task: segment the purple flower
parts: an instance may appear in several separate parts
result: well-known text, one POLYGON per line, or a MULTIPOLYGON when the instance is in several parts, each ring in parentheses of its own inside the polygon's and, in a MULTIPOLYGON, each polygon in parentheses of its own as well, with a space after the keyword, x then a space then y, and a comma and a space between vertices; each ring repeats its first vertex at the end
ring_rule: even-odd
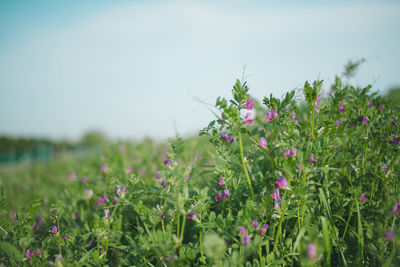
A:
POLYGON ((395 230, 391 229, 389 231, 384 234, 384 239, 389 242, 393 240, 394 238, 394 231, 395 230))
POLYGON ((166 181, 164 178, 161 184, 162 187, 165 188, 167 184, 166 185, 166 181))
POLYGON ((36 228, 36 224, 32 224, 31 227, 31 229, 35 229, 36 228))
POLYGON ((77 214, 73 213, 72 212, 71 217, 74 221, 78 219, 78 218, 77 214))
POLYGON ((393 126, 395 126, 397 124, 397 120, 395 119, 394 119, 391 124, 393 126))
POLYGON ((250 113, 247 113, 245 117, 244 118, 244 122, 247 124, 251 124, 255 119, 255 118, 254 114, 250 113))
POLYGON ((86 184, 88 180, 87 176, 83 176, 81 180, 82 182, 82 183, 86 184))
POLYGON ((108 166, 105 162, 101 167, 101 169, 100 167, 101 172, 106 172, 108 170, 108 166))
POLYGON ((255 105, 253 98, 250 98, 245 104, 247 110, 252 110, 255 105))
POLYGON ((160 216, 163 221, 166 217, 165 214, 163 214, 160 216))
POLYGON ((277 181, 278 182, 273 185, 277 188, 286 188, 287 186, 287 181, 285 177, 278 177, 277 181))
POLYGON ((295 120, 296 112, 291 112, 290 115, 291 115, 290 118, 291 120, 295 120))
POLYGON ((127 169, 128 173, 134 173, 134 170, 132 166, 128 166, 127 169))
POLYGON ((29 250, 31 249, 27 249, 26 253, 26 257, 28 258, 32 258, 34 255, 34 253, 29 250))
POLYGON ((116 185, 117 189, 116 190, 116 194, 122 198, 125 198, 125 195, 127 191, 127 186, 123 185, 122 186, 120 185, 116 185))
POLYGON ((169 167, 173 166, 173 164, 172 160, 168 159, 164 161, 164 165, 169 167))
POLYGON ((215 201, 217 202, 223 199, 223 197, 220 191, 217 192, 218 196, 215 197, 215 201))
POLYGON ((258 233, 260 236, 264 236, 266 232, 266 231, 269 226, 268 224, 263 224, 261 228, 258 232, 258 233))
POLYGON ((363 126, 364 125, 368 123, 368 118, 364 116, 362 122, 363 126))
POLYGON ((112 203, 114 205, 118 204, 118 198, 114 197, 114 199, 112 203))
POLYGON ((272 118, 274 119, 278 117, 278 113, 277 110, 272 110, 272 118))
POLYGON ((317 163, 314 157, 314 155, 311 155, 309 159, 309 162, 313 164, 316 164, 317 163))
POLYGON ((103 198, 99 197, 96 202, 98 203, 96 204, 100 206, 104 204, 105 200, 103 198))
POLYGON ((227 121, 225 119, 221 117, 219 120, 224 123, 225 122, 227 121))
POLYGON ((273 194, 270 195, 271 198, 274 199, 274 209, 277 210, 281 207, 280 206, 281 201, 279 189, 275 189, 273 194))
POLYGON ((373 103, 372 102, 368 102, 367 105, 369 108, 373 107, 373 103))
POLYGON ((230 193, 229 189, 225 189, 224 192, 224 198, 229 198, 230 197, 230 193))
POLYGON ((252 227, 256 229, 258 226, 258 221, 257 220, 253 220, 252 223, 252 227))
POLYGON ((196 218, 196 216, 193 212, 187 215, 187 219, 191 220, 195 220, 196 218))
POLYGON ((321 94, 318 94, 316 102, 319 104, 321 104, 321 98, 320 100, 321 94))
POLYGON ((265 121, 268 122, 272 119, 272 114, 270 112, 266 112, 265 115, 265 121))
POLYGON ((315 109, 317 110, 318 108, 318 104, 316 102, 314 108, 315 109))
POLYGON ((394 205, 392 209, 392 213, 393 215, 397 215, 400 214, 399 205, 400 207, 400 198, 394 205))
POLYGON ((291 151, 290 155, 294 157, 296 157, 297 152, 297 148, 293 148, 291 151))
POLYGON ((307 255, 309 259, 314 259, 316 256, 316 245, 312 243, 311 243, 307 245, 307 255))
POLYGON ((161 174, 157 173, 157 175, 156 173, 154 177, 156 178, 154 179, 158 179, 162 178, 161 174))
POLYGON ((302 169, 302 167, 300 162, 297 162, 297 168, 300 172, 302 169))
POLYGON ((247 246, 250 241, 251 241, 252 237, 251 235, 247 235, 243 238, 242 243, 243 245, 247 246))
POLYGON ((362 193, 359 199, 361 202, 366 202, 367 201, 367 197, 366 199, 364 192, 363 195, 362 193))
POLYGON ((222 132, 221 134, 221 138, 224 140, 228 140, 228 136, 229 137, 226 132, 222 132))
POLYGON ((55 210, 51 210, 51 212, 50 212, 52 216, 55 216, 55 210))
POLYGON ((54 234, 57 233, 58 229, 57 230, 57 226, 54 225, 54 227, 53 225, 51 230, 49 230, 49 234, 50 233, 54 234))
POLYGON ((380 105, 378 108, 379 111, 382 111, 383 109, 383 105, 380 105))
POLYGON ((258 147, 262 148, 266 147, 267 143, 266 139, 264 137, 260 137, 259 140, 258 147))
POLYGON ((284 153, 281 155, 286 158, 287 158, 291 155, 291 151, 288 149, 286 149, 284 153))
POLYGON ((345 112, 344 105, 345 104, 340 104, 338 108, 339 111, 341 112, 345 112))
POLYGON ((385 173, 387 172, 388 166, 385 164, 383 164, 382 167, 382 172, 385 173))
POLYGON ((44 221, 44 217, 39 213, 36 215, 39 221, 39 222, 43 223, 44 221))
POLYGON ((224 182, 224 178, 220 177, 218 177, 219 183, 217 184, 222 185, 223 185, 225 181, 224 182))
POLYGON ((108 209, 106 209, 104 210, 105 214, 105 219, 108 219, 109 218, 109 214, 110 210, 108 209))
POLYGON ((239 228, 239 232, 241 236, 245 236, 246 234, 246 228, 242 226, 242 227, 239 228))
POLYGON ((41 249, 37 248, 36 250, 36 254, 39 258, 41 255, 41 249))
POLYGON ((229 143, 233 143, 234 142, 234 138, 232 136, 228 136, 228 139, 229 143))
POLYGON ((337 119, 336 118, 335 123, 337 126, 341 126, 341 123, 339 119, 337 119))

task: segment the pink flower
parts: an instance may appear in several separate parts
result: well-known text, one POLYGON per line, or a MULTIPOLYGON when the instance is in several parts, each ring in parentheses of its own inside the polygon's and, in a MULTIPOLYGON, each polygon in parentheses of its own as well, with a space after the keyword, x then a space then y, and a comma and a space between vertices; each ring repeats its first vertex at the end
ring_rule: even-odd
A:
POLYGON ((240 227, 239 230, 239 232, 241 236, 245 236, 246 234, 246 228, 244 227, 240 227))
POLYGON ((297 148, 293 148, 291 151, 290 155, 294 157, 296 157, 297 152, 297 148))
POLYGON ((256 229, 258 226, 258 221, 257 220, 253 220, 252 223, 252 227, 256 229))
POLYGON ((36 228, 36 224, 32 224, 31 227, 31 229, 35 229, 36 228))
POLYGON ((307 255, 309 259, 314 259, 316 256, 316 245, 312 243, 311 243, 307 245, 307 255))
POLYGON ((57 226, 54 225, 54 227, 53 225, 51 230, 49 230, 49 234, 50 233, 54 234, 57 233, 58 229, 57 230, 57 226))
POLYGON ((99 197, 96 202, 98 202, 96 203, 100 206, 104 204, 105 200, 103 198, 99 197))
POLYGON ((105 214, 105 219, 109 219, 110 216, 109 215, 110 210, 108 209, 106 209, 104 210, 105 214))
POLYGON ((271 198, 275 200, 274 203, 274 208, 275 210, 279 210, 281 201, 279 189, 275 189, 273 194, 270 195, 271 198))
POLYGON ((246 246, 248 245, 252 238, 252 236, 250 235, 248 235, 244 237, 242 241, 242 244, 246 246))
POLYGON ((41 250, 38 248, 37 247, 36 252, 37 256, 40 257, 41 255, 41 250))
POLYGON ((250 98, 245 104, 247 110, 252 110, 255 105, 253 98, 250 98))
POLYGON ((362 193, 359 199, 361 202, 366 202, 367 201, 367 197, 366 199, 364 192, 363 195, 362 193))
POLYGON ((260 236, 264 236, 266 232, 266 231, 269 226, 268 224, 263 224, 261 228, 258 232, 258 233, 260 236))
POLYGON ((278 179, 277 183, 276 183, 273 185, 277 188, 286 188, 287 186, 287 182, 286 178, 282 177, 278 177, 277 181, 278 179))
POLYGON ((364 116, 362 122, 363 126, 364 125, 368 123, 368 118, 364 116))
POLYGON ((338 108, 339 111, 341 112, 345 112, 344 105, 345 104, 340 104, 338 108))
POLYGON ((272 119, 272 114, 270 112, 266 112, 265 115, 265 121, 268 122, 272 119))
POLYGON ((384 238, 385 240, 390 242, 391 241, 394 239, 394 231, 395 230, 391 229, 389 231, 384 234, 384 238))
POLYGON ((215 201, 217 202, 223 199, 223 197, 221 193, 221 192, 218 191, 217 194, 218 196, 215 197, 215 201))
POLYGON ((88 179, 87 176, 83 176, 81 180, 83 184, 84 182, 84 184, 87 183, 88 179))
POLYGON ((259 140, 258 147, 262 148, 266 147, 267 143, 266 139, 264 137, 260 137, 259 140))
POLYGON ((165 214, 163 214, 160 216, 163 221, 166 217, 165 214))
POLYGON ((400 205, 400 198, 394 205, 392 209, 392 214, 395 215, 399 215, 400 213, 399 207, 400 205))
POLYGON ((339 119, 337 119, 336 118, 335 123, 337 126, 341 126, 341 123, 339 119))
POLYGON ((380 105, 378 108, 379 111, 382 111, 383 109, 383 105, 380 105))
POLYGON ((368 102, 367 105, 369 108, 373 107, 373 103, 372 102, 368 102))
POLYGON ((291 152, 289 149, 286 149, 284 153, 282 155, 283 157, 288 158, 290 156, 291 152))
POLYGON ((34 253, 29 250, 31 249, 27 249, 26 253, 26 257, 28 258, 32 258, 34 255, 34 253))
POLYGON ((318 94, 316 102, 319 104, 321 104, 321 99, 320 98, 321 94, 318 94))
POLYGON ((157 175, 156 173, 154 177, 156 178, 154 179, 158 179, 162 178, 161 174, 157 173, 157 175))
POLYGON ((244 122, 247 124, 251 124, 255 119, 254 114, 250 113, 247 113, 245 117, 244 118, 244 122))
POLYGON ((173 166, 173 164, 172 160, 168 159, 164 161, 164 165, 169 167, 173 166))
POLYGON ((278 113, 277 110, 272 110, 272 118, 274 119, 278 117, 278 113))
POLYGON ((219 183, 217 184, 222 185, 224 184, 224 178, 220 177, 218 177, 219 183))

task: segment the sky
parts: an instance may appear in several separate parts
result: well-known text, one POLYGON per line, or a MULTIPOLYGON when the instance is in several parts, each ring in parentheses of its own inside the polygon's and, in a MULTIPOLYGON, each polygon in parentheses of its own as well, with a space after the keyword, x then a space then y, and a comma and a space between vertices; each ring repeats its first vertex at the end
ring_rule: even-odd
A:
POLYGON ((235 80, 244 76, 250 88, 249 93, 259 100, 270 93, 279 98, 287 91, 302 87, 307 80, 323 79, 326 92, 336 76, 341 74, 348 60, 367 59, 352 82, 361 86, 372 84, 374 89, 382 92, 400 84, 400 2, 396 1, 124 1, 83 0, 59 1, 19 1, 1 0, 0 5, 0 135, 42 137, 54 139, 77 139, 88 130, 98 129, 115 139, 138 139, 149 137, 164 140, 177 134, 182 136, 195 135, 215 117, 206 103, 213 105, 218 96, 229 97, 235 80))

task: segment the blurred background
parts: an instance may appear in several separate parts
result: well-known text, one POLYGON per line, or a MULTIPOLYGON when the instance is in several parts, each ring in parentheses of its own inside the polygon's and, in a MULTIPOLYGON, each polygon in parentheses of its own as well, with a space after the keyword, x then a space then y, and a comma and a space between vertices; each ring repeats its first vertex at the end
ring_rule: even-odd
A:
POLYGON ((194 136, 214 118, 206 103, 213 105, 217 96, 228 97, 236 78, 247 80, 253 97, 260 99, 269 94, 279 97, 289 90, 302 87, 305 80, 324 79, 327 93, 335 75, 341 75, 347 60, 367 59, 352 82, 362 85, 372 84, 372 88, 391 99, 399 99, 400 75, 400 1, 394 1, 206 1, 123 1, 83 0, 57 1, 19 1, 1 0, 0 5, 0 163, 44 159, 63 151, 78 155, 96 152, 111 142, 122 140, 141 140, 148 138, 164 141, 178 134, 182 136, 194 136))

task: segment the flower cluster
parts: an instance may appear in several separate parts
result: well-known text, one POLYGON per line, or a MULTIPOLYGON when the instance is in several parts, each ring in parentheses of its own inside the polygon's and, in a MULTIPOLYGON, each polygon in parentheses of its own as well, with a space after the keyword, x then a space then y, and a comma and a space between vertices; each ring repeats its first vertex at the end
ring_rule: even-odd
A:
POLYGON ((286 149, 284 153, 281 155, 286 158, 287 158, 291 156, 294 157, 296 157, 297 153, 297 148, 293 148, 292 150, 288 149, 286 149))
POLYGON ((278 116, 278 114, 277 109, 276 111, 275 109, 271 111, 271 114, 270 112, 266 112, 265 115, 265 121, 268 122, 272 120, 272 119, 276 119, 278 116))
POLYGON ((229 141, 227 142, 232 143, 234 142, 234 138, 231 136, 229 136, 226 132, 222 132, 224 133, 221 133, 221 138, 224 140, 229 141))
POLYGON ((216 202, 217 202, 223 199, 224 198, 228 198, 230 197, 230 193, 229 189, 225 189, 224 191, 223 189, 224 195, 224 197, 220 191, 217 192, 217 196, 214 198, 216 202))

